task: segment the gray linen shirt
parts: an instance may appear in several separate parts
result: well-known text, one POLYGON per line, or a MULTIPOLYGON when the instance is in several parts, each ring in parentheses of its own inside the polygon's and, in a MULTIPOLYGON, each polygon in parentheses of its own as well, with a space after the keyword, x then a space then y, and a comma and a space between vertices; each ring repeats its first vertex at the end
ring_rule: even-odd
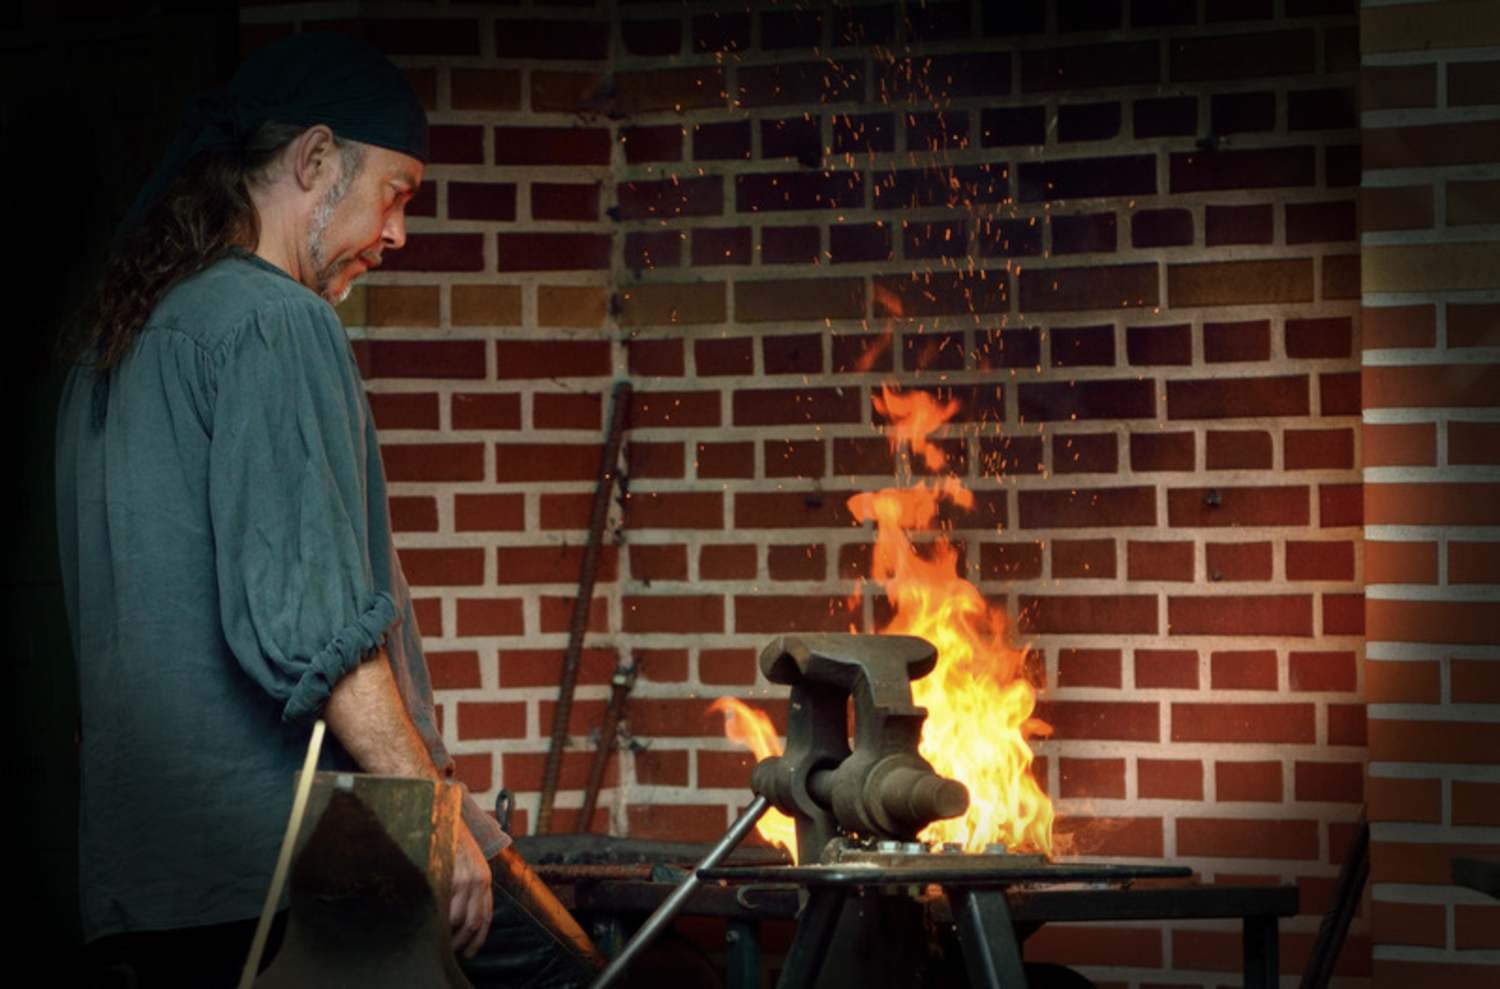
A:
MULTIPOLYGON (((453 770, 437 728, 428 676, 410 598, 391 540, 385 484, 373 421, 346 336, 331 307, 274 265, 237 253, 172 289, 124 358, 102 381, 73 368, 61 400, 57 440, 57 491, 62 571, 79 674, 82 713, 81 890, 85 939, 122 931, 176 928, 256 917, 264 901, 312 725, 339 678, 384 644, 407 708, 442 772, 453 770)), ((463 816, 488 858, 510 841, 466 794, 463 816)), ((335 741, 325 748, 322 768, 356 768, 335 741)))

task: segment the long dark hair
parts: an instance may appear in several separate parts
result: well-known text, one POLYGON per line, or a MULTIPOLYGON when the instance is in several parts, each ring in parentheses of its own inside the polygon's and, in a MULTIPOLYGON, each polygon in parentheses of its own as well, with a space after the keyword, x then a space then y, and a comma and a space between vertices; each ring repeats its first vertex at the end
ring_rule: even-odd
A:
POLYGON ((260 235, 259 220, 250 198, 249 184, 259 179, 282 150, 307 128, 272 122, 262 126, 243 150, 232 152, 205 152, 192 159, 138 224, 121 235, 104 266, 94 298, 84 320, 86 336, 72 356, 90 365, 95 375, 104 374, 125 354, 157 305, 173 286, 217 261, 235 248, 254 250, 260 235))

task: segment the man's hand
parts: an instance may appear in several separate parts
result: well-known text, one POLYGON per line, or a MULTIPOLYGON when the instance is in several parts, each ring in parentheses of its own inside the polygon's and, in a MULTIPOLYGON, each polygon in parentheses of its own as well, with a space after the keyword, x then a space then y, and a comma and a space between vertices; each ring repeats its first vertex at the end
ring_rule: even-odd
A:
POLYGON ((492 875, 488 864, 469 830, 459 822, 453 872, 450 914, 453 949, 467 958, 473 958, 485 941, 493 914, 492 875))

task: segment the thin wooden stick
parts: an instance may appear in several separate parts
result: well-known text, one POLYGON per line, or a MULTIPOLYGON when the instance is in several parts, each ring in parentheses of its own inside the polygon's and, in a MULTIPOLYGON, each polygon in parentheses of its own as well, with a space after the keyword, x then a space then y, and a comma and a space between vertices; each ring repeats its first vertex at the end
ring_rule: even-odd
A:
POLYGON ((320 719, 315 722, 294 799, 292 810, 266 900, 242 974, 238 989, 250 989, 258 973, 260 959, 263 953, 288 871, 308 799, 325 731, 325 723, 320 719))

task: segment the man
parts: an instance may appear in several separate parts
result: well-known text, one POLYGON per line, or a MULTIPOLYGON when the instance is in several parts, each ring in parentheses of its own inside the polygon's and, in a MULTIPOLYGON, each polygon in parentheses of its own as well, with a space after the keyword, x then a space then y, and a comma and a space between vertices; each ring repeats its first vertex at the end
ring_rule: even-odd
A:
MULTIPOLYGON (((81 885, 84 934, 105 956, 126 958, 140 986, 234 985, 267 891, 313 721, 321 716, 331 729, 323 767, 436 778, 452 775, 452 762, 440 741, 411 601, 391 541, 385 486, 371 414, 343 331, 330 305, 405 240, 404 209, 421 182, 427 147, 426 115, 415 93, 384 56, 339 35, 298 35, 273 44, 246 61, 225 91, 200 96, 185 116, 178 138, 127 220, 101 283, 92 338, 64 388, 58 427, 58 513, 65 589, 79 671, 82 716, 81 885)), ((456 949, 471 956, 485 940, 491 916, 490 860, 510 839, 466 795, 450 915, 456 949)))

